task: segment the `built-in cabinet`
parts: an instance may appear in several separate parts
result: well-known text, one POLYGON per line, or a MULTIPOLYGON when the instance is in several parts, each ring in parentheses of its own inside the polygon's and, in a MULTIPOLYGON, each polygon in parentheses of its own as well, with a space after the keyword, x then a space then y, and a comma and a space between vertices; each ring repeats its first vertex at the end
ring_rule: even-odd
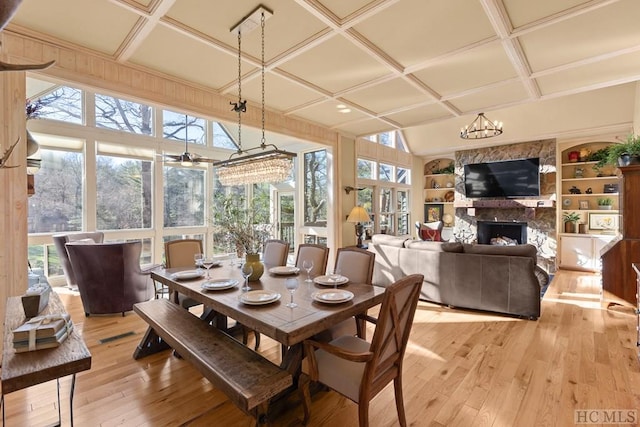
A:
POLYGON ((437 219, 445 219, 445 226, 452 227, 455 219, 455 213, 453 205, 455 197, 455 175, 453 172, 453 159, 443 158, 439 158, 427 162, 424 166, 424 184, 423 188, 424 206, 424 222, 437 219))
POLYGON ((592 154, 612 143, 594 142, 571 147, 562 151, 560 173, 561 189, 559 201, 560 207, 560 223, 562 227, 559 234, 560 239, 559 266, 564 268, 597 271, 601 271, 600 251, 618 232, 621 223, 619 193, 620 180, 613 166, 598 168, 596 160, 592 160, 592 154), (565 232, 563 220, 564 216, 572 213, 578 214, 580 219, 576 228, 577 234, 565 232))
POLYGON ((600 251, 616 237, 611 235, 563 234, 560 237, 560 253, 559 266, 563 268, 584 270, 589 271, 597 271, 601 270, 600 251))

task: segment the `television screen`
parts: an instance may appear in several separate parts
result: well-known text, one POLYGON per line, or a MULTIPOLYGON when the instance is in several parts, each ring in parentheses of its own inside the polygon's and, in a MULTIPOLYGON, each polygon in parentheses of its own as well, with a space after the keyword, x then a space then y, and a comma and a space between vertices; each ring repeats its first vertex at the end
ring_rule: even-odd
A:
POLYGON ((535 196, 540 196, 539 158, 524 159, 486 163, 468 164, 464 166, 464 179, 466 198, 479 198, 500 197, 513 198, 535 196))

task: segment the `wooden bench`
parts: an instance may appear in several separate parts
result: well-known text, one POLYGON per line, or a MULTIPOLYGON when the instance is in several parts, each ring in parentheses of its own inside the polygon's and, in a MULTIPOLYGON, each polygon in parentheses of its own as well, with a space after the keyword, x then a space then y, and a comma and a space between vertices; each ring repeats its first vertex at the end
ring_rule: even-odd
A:
MULTIPOLYGON (((293 385, 291 374, 223 332, 201 320, 176 304, 166 299, 157 299, 135 304, 134 311, 151 326, 147 333, 153 332, 181 356, 195 366, 214 386, 222 391, 244 412, 255 417, 257 425, 268 423, 268 405, 271 398, 293 385)), ((143 357, 147 350, 139 347, 134 354, 135 359, 143 357)))

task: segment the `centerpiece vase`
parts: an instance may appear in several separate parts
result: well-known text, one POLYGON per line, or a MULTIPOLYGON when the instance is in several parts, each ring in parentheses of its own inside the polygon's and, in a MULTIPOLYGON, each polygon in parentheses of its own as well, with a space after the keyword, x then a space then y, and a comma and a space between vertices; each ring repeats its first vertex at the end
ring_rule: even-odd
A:
POLYGON ((253 273, 249 276, 248 281, 258 281, 264 272, 264 264, 260 260, 259 254, 255 253, 250 254, 246 254, 245 263, 251 265, 253 269, 253 273))

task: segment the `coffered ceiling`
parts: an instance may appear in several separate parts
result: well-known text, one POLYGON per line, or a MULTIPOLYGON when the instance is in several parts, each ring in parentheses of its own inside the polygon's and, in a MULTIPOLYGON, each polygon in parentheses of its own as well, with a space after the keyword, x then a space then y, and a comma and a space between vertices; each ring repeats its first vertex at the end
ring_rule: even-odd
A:
MULTIPOLYGON (((457 138, 461 126, 470 123, 479 111, 491 118, 505 121, 504 142, 509 142, 509 126, 520 121, 552 122, 551 112, 620 99, 620 93, 635 93, 635 83, 640 77, 640 0, 265 0, 261 3, 274 13, 266 22, 266 106, 281 113, 309 120, 350 135, 359 136, 390 130, 401 129, 413 154, 426 155, 459 148, 468 143, 457 138)), ((260 3, 243 0, 25 0, 6 30, 41 37, 52 42, 89 50, 230 96, 237 93, 237 36, 229 30, 260 3)), ((261 97, 260 72, 260 28, 242 35, 242 94, 257 107, 261 97)), ((548 136, 541 127, 532 126, 531 138, 548 136)), ((632 97, 624 96, 624 102, 633 104, 632 97)))

